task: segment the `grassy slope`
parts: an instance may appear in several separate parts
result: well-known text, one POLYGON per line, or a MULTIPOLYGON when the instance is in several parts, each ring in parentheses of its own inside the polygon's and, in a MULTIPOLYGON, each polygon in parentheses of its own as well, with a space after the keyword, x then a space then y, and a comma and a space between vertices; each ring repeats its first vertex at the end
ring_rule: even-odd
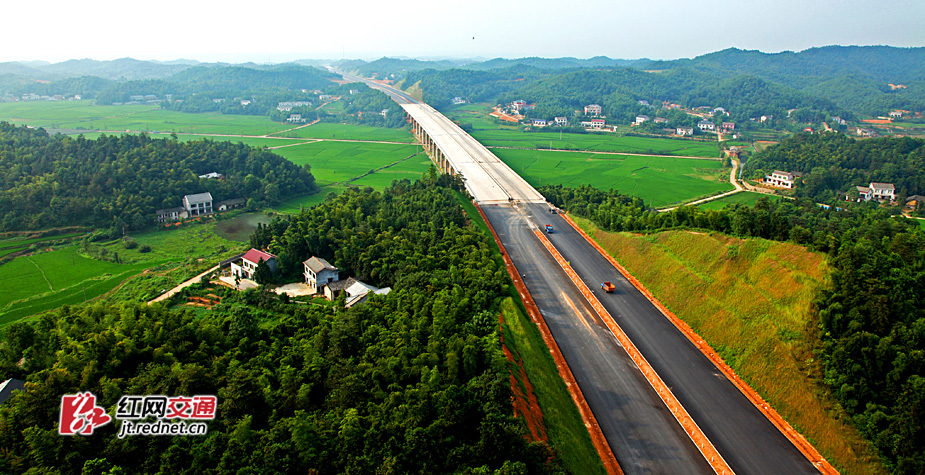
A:
POLYGON ((605 190, 613 188, 627 194, 642 197, 650 206, 662 206, 733 189, 728 182, 728 172, 723 169, 720 161, 666 157, 643 157, 626 155, 597 154, 578 152, 556 152, 533 150, 507 150, 495 149, 496 155, 534 186, 557 184, 572 186, 587 184, 605 190))
POLYGON ((863 439, 821 384, 821 371, 812 351, 819 345, 816 322, 811 320, 811 305, 817 289, 828 282, 828 264, 823 256, 796 245, 755 239, 743 240, 723 235, 686 232, 665 232, 649 236, 601 232, 588 221, 579 219, 579 223, 670 309, 709 343, 739 375, 764 397, 786 420, 809 439, 821 453, 843 473, 884 473, 871 445, 863 439))
MULTIPOLYGON (((605 472, 577 408, 574 404, 536 325, 525 315, 517 293, 510 282, 512 297, 504 300, 502 307, 504 319, 503 332, 505 345, 520 359, 532 385, 543 415, 550 444, 560 455, 566 468, 573 474, 601 474, 605 472)), ((502 258, 487 226, 472 203, 457 192, 457 198, 472 222, 488 236, 496 259, 501 262, 502 258)))

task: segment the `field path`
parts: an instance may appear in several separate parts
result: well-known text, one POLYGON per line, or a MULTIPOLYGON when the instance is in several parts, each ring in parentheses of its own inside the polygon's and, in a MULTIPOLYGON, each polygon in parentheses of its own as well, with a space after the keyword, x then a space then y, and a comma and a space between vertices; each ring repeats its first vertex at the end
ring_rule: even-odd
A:
MULTIPOLYGON (((711 201, 735 194, 746 190, 736 179, 736 175, 739 167, 739 161, 736 159, 732 159, 733 166, 729 175, 729 182, 734 186, 734 190, 684 204, 685 205, 696 205, 711 201)), ((677 208, 677 206, 673 207, 658 209, 659 212, 664 212, 673 210, 677 208)))
POLYGON ((296 130, 314 125, 321 121, 317 119, 309 123, 296 127, 265 135, 261 137, 269 138, 274 135, 275 135, 296 130))
POLYGON ((195 283, 200 281, 202 277, 218 269, 220 265, 215 265, 215 266, 196 276, 182 283, 158 297, 148 302, 149 305, 168 299, 183 289, 190 286, 195 283))
POLYGON ((48 285, 51 291, 54 291, 53 285, 51 284, 46 275, 43 269, 30 258, 32 257, 26 257, 26 260, 33 264, 39 271, 44 279, 48 285))

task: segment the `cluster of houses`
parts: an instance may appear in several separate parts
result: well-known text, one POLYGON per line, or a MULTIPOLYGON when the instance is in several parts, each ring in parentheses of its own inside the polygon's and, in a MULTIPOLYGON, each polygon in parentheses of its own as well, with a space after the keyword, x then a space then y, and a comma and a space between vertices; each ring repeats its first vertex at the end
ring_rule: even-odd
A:
MULTIPOLYGON (((874 200, 882 202, 888 202, 893 203, 896 199, 896 190, 895 185, 891 183, 872 182, 867 186, 855 186, 858 195, 856 202, 866 202, 874 200)), ((787 189, 793 189, 797 180, 804 175, 800 172, 795 172, 776 170, 769 175, 766 175, 763 181, 764 184, 773 187, 787 189)), ((844 196, 846 201, 850 201, 852 199, 850 194, 846 193, 844 196)), ((919 195, 915 195, 907 200, 907 207, 909 201, 914 201, 919 195)))
MULTIPOLYGON (((390 292, 392 288, 386 287, 381 289, 351 277, 341 279, 340 270, 324 259, 313 256, 303 262, 303 273, 305 285, 310 296, 323 297, 331 302, 344 295, 346 296, 345 304, 347 308, 364 303, 370 295, 384 295, 390 292)), ((278 271, 277 256, 264 251, 253 248, 243 254, 222 262, 219 267, 230 267, 231 275, 237 279, 253 280, 258 266, 262 260, 273 274, 278 271)))
MULTIPOLYGON (((183 196, 181 206, 170 208, 156 210, 156 220, 159 222, 167 222, 196 217, 243 207, 245 206, 245 199, 239 198, 215 202, 209 192, 183 196)), ((214 174, 201 175, 200 178, 221 178, 221 174, 213 173, 218 177, 210 176, 214 174)))

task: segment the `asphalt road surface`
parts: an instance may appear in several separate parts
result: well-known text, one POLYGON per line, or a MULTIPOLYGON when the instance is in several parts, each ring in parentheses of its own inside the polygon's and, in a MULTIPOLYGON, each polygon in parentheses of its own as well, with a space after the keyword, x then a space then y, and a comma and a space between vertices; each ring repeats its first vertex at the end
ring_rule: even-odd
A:
MULTIPOLYGON (((536 226, 552 224, 556 232, 546 235, 587 285, 593 289, 601 302, 675 395, 730 466, 738 474, 787 474, 820 473, 813 465, 673 324, 558 214, 551 214, 546 204, 524 204, 523 208, 536 226), (602 281, 610 281, 617 286, 612 294, 603 293, 599 286, 602 281)), ((516 266, 526 265, 523 256, 517 256, 511 250, 510 254, 516 266)), ((527 255, 526 260, 538 260, 540 255, 527 255)), ((598 373, 592 377, 605 378, 607 373, 598 373)), ((528 287, 532 277, 528 272, 527 279, 528 287)), ((559 342, 562 347, 572 346, 559 342)))
MULTIPOLYGON (((497 232, 546 321, 616 457, 625 473, 713 473, 710 467, 617 341, 578 290, 533 233, 532 228, 552 223, 556 232, 546 235, 590 289, 598 289, 602 281, 612 281, 617 287, 611 295, 597 290, 598 298, 671 390, 736 474, 788 474, 819 473, 807 458, 650 302, 578 233, 544 203, 499 204, 484 204, 483 209, 497 232)), ((408 95, 355 76, 343 75, 347 80, 359 80, 385 92, 400 104, 421 104, 408 95)))
POLYGON ((609 330, 559 265, 537 239, 528 223, 529 218, 510 204, 482 206, 485 213, 521 274, 526 274, 524 281, 546 321, 621 467, 626 474, 684 474, 713 473, 712 469, 609 330))

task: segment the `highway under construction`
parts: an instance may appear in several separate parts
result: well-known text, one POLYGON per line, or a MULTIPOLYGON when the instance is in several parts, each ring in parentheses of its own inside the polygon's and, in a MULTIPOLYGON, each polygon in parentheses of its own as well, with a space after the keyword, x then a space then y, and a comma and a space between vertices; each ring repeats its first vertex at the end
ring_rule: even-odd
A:
POLYGON ((727 473, 754 474, 835 473, 829 464, 793 430, 747 394, 749 389, 716 365, 663 311, 564 217, 551 207, 540 193, 464 130, 434 109, 393 88, 345 73, 346 80, 362 81, 389 94, 407 112, 413 132, 441 172, 461 175, 467 190, 484 213, 517 273, 516 277, 538 309, 578 386, 572 393, 586 402, 598 424, 589 430, 599 430, 623 473, 727 473), (606 280, 615 285, 613 293, 604 293, 599 286, 606 280), (553 225, 554 233, 541 233, 547 223, 553 225))

